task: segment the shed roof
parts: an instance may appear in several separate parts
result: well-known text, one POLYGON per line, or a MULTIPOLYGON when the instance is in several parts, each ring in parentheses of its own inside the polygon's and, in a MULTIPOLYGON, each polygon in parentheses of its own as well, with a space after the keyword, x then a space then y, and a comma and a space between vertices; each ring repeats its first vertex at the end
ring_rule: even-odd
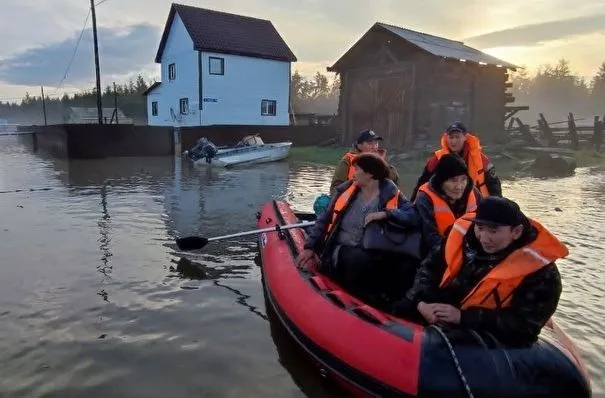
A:
MULTIPOLYGON (((499 59, 468 46, 460 41, 456 41, 437 36, 419 32, 388 24, 377 22, 370 29, 356 44, 360 42, 369 33, 377 29, 385 30, 393 35, 410 43, 433 55, 446 58, 469 61, 484 64, 504 67, 509 69, 516 70, 518 66, 499 59)), ((327 70, 334 70, 338 69, 338 65, 350 52, 355 45, 346 53, 331 67, 327 70)))
POLYGON ((194 50, 215 52, 293 62, 297 60, 293 53, 274 26, 271 21, 223 12, 173 3, 170 10, 155 60, 156 63, 160 63, 163 52, 175 14, 179 15, 194 44, 194 50))

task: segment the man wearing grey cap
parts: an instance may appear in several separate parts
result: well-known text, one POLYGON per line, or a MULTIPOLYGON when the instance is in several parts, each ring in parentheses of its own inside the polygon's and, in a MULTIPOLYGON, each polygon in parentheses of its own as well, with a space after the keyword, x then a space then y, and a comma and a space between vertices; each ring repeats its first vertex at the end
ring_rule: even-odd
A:
POLYGON ((506 198, 491 196, 480 200, 476 213, 470 213, 458 219, 453 226, 441 250, 434 250, 423 262, 416 276, 413 287, 407 292, 404 299, 395 304, 393 311, 398 316, 418 314, 429 324, 448 324, 491 333, 504 344, 523 345, 534 342, 545 324, 556 310, 562 289, 560 277, 555 261, 567 256, 569 252, 565 245, 537 221, 527 218, 516 203, 506 198))
MULTIPOLYGON (((330 188, 330 195, 334 194, 337 187, 343 183, 352 179, 354 174, 354 168, 352 164, 353 159, 358 155, 362 153, 378 153, 381 157, 386 158, 386 150, 379 148, 378 141, 383 140, 383 138, 377 135, 374 131, 368 129, 360 132, 351 150, 344 155, 336 169, 333 176, 330 188)), ((401 191, 403 189, 400 185, 399 176, 395 167, 389 164, 389 179, 395 183, 401 191)))

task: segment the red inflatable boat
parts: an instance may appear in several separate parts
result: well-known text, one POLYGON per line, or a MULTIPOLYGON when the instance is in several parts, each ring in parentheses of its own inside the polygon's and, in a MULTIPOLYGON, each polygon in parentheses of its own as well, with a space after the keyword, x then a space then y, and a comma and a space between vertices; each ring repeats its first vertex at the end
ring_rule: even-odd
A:
POLYGON ((352 297, 315 269, 299 269, 293 260, 304 245, 305 233, 301 228, 281 230, 278 226, 300 222, 286 203, 273 201, 264 205, 258 214, 258 228, 276 227, 276 231, 260 234, 259 242, 265 294, 282 323, 296 341, 314 358, 321 370, 334 377, 357 396, 406 397, 575 397, 590 397, 590 382, 585 368, 573 344, 552 321, 543 330, 538 342, 527 348, 506 348, 490 335, 484 335, 471 330, 427 328, 397 318, 366 305, 352 297))

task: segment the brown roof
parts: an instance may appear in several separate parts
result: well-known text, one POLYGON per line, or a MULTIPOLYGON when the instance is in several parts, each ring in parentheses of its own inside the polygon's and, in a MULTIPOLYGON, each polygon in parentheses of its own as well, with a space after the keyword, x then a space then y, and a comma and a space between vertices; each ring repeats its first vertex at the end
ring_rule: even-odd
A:
POLYGON ((178 13, 194 44, 194 50, 222 53, 293 62, 298 60, 270 21, 228 13, 173 3, 167 20, 156 57, 155 62, 160 64, 163 51, 175 14, 178 13))

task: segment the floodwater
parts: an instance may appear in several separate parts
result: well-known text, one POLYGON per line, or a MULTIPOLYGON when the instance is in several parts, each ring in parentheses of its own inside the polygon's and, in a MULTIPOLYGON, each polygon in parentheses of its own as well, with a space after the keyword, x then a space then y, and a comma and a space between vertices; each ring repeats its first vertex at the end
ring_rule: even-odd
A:
MULTIPOLYGON (((212 236, 253 229, 258 206, 274 197, 287 200, 296 210, 310 211, 315 196, 328 189, 331 168, 283 162, 234 171, 198 169, 171 157, 76 161, 57 160, 32 151, 27 137, 0 136, 0 397, 265 397, 340 396, 339 391, 316 373, 265 307, 256 255, 256 240, 248 238, 210 244, 200 253, 179 253, 173 243, 175 237, 193 234, 212 236), (206 271, 203 279, 185 278, 170 270, 185 259, 198 263, 206 271)), ((519 202, 530 216, 538 218, 570 246, 571 257, 559 263, 565 287, 556 318, 580 348, 592 376, 594 397, 605 397, 605 311, 602 237, 605 233, 605 171, 578 168, 575 176, 552 180, 520 179, 504 182, 505 194, 519 202)))

